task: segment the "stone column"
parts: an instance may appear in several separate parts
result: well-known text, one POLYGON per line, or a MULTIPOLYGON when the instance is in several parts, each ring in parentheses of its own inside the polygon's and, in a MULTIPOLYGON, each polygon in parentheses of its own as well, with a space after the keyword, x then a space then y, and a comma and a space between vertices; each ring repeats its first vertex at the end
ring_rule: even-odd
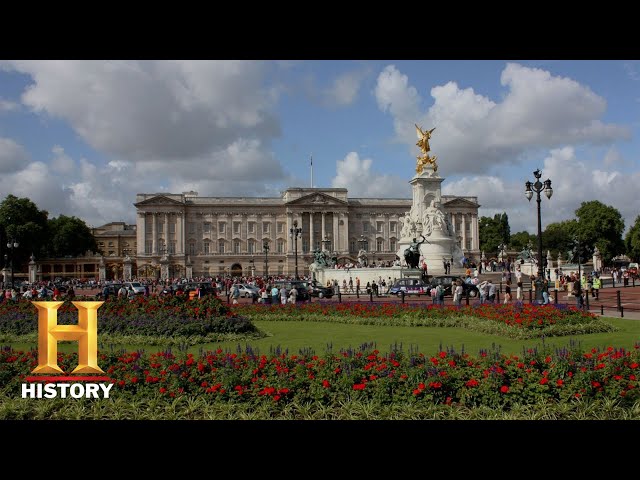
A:
POLYGON ((138 212, 138 219, 136 229, 137 244, 136 255, 138 256, 142 254, 146 253, 146 212, 138 212))
POLYGON ((332 214, 333 222, 333 230, 332 247, 332 251, 338 252, 339 250, 340 241, 339 228, 338 216, 337 212, 334 211, 332 214))
POLYGON ((123 265, 123 276, 125 281, 131 281, 132 277, 132 263, 131 259, 128 255, 124 260, 123 265))
POLYGON ((166 281, 169 277, 169 257, 165 255, 161 258, 160 263, 161 266, 160 270, 161 280, 166 281))
POLYGON ((158 253, 158 219, 159 213, 157 212, 153 212, 152 215, 152 254, 157 255, 158 253))
MULTIPOLYGON (((466 245, 466 223, 467 221, 466 214, 462 214, 461 230, 463 250, 467 248, 466 245)), ((472 244, 469 250, 473 250, 473 246, 472 244)))
POLYGON ((314 244, 314 227, 313 225, 314 213, 313 211, 309 213, 310 222, 309 220, 309 246, 311 252, 315 249, 314 244))
POLYGON ((343 251, 348 254, 349 252, 349 214, 350 213, 347 212, 343 213, 344 226, 343 231, 343 242, 344 248, 343 246, 343 251))
POLYGON ((187 256, 186 265, 186 272, 185 274, 187 279, 192 279, 193 277, 193 264, 190 256, 187 256))
POLYGON ((478 219, 477 214, 472 214, 472 244, 474 248, 479 249, 479 239, 477 235, 478 229, 478 219))
POLYGON ((326 212, 322 212, 321 215, 321 240, 324 240, 327 233, 326 230, 326 212))
POLYGON ((168 252, 169 252, 170 244, 170 235, 169 230, 170 232, 169 223, 169 213, 165 211, 164 216, 164 237, 165 247, 167 251, 168 252))
POLYGON ((176 212, 176 253, 181 254, 185 254, 184 243, 184 234, 185 230, 184 225, 185 218, 184 217, 183 212, 176 212))
MULTIPOLYGON (((293 228, 293 216, 292 212, 287 212, 286 214, 287 218, 287 222, 285 235, 289 238, 291 238, 290 235, 291 228, 293 228)), ((292 254, 293 252, 293 245, 292 241, 288 241, 286 250, 287 254, 292 254)), ((271 253, 276 253, 275 249, 272 248, 271 253)))
POLYGON ((99 264, 99 281, 105 281, 106 279, 106 266, 105 264, 104 257, 101 256, 99 264))
POLYGON ((31 255, 29 264, 28 265, 28 270, 29 282, 32 284, 36 282, 36 278, 37 266, 36 264, 34 255, 31 255))

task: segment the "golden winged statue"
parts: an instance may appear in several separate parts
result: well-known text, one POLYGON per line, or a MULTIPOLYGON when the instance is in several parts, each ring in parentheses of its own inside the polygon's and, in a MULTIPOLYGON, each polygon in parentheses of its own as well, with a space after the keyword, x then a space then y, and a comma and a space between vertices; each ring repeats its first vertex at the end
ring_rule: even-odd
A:
POLYGON ((421 150, 422 154, 423 155, 417 156, 417 160, 416 173, 421 174, 425 166, 432 165, 434 173, 437 172, 436 156, 430 156, 428 153, 430 150, 429 140, 433 131, 435 130, 435 127, 430 130, 423 130, 416 124, 415 124, 418 140, 416 144, 421 150))

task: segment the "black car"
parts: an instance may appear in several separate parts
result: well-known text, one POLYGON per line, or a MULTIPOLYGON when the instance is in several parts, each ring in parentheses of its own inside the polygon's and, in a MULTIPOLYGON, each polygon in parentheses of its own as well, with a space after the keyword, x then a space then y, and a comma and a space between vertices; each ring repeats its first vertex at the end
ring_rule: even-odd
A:
POLYGON ((328 287, 324 286, 317 281, 313 281, 308 283, 308 287, 307 288, 309 293, 311 297, 326 298, 330 298, 334 295, 334 291, 332 287, 328 287))
POLYGON ((439 284, 443 286, 445 290, 445 296, 453 296, 452 286, 458 279, 461 283, 463 288, 463 297, 469 296, 471 298, 479 297, 479 291, 477 286, 465 282, 465 279, 459 276, 451 275, 439 275, 431 277, 427 291, 430 296, 430 290, 439 284))
POLYGON ((212 295, 217 296, 217 290, 211 283, 207 282, 191 282, 183 285, 183 290, 186 295, 191 291, 199 288, 202 296, 208 295, 212 295))
POLYGON ((277 280, 270 285, 270 289, 274 285, 280 290, 284 286, 287 292, 287 296, 289 296, 289 293, 295 284, 296 289, 298 293, 295 301, 308 301, 310 298, 308 287, 309 282, 302 281, 298 280, 277 280))

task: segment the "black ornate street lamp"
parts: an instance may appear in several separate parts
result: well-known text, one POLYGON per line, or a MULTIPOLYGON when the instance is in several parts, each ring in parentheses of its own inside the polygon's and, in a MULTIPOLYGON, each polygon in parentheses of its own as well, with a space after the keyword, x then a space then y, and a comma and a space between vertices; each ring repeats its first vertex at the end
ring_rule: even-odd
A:
POLYGON ((269 245, 267 241, 264 241, 263 245, 263 249, 265 254, 265 261, 264 276, 267 277, 268 275, 268 259, 269 245))
MULTIPOLYGON (((530 202, 534 192, 537 194, 537 219, 538 241, 538 271, 536 281, 540 283, 540 287, 542 286, 542 283, 544 268, 542 252, 542 239, 541 216, 541 198, 540 193, 544 191, 545 194, 549 200, 553 193, 550 178, 543 182, 540 181, 542 174, 539 169, 533 172, 536 179, 535 183, 528 181, 525 184, 525 195, 530 202)), ((542 292, 542 288, 537 288, 536 289, 536 300, 543 300, 542 292)), ((537 283, 535 287, 539 287, 537 283)))
POLYGON ((298 270, 297 247, 297 239, 302 237, 302 228, 298 226, 297 220, 293 220, 293 226, 290 230, 290 237, 292 238, 294 245, 295 270, 295 279, 298 279, 298 270))
POLYGON ((14 249, 17 249, 19 247, 19 243, 14 239, 13 239, 9 241, 8 241, 6 245, 9 253, 9 265, 11 273, 10 276, 11 284, 11 288, 14 288, 14 269, 13 265, 14 249))

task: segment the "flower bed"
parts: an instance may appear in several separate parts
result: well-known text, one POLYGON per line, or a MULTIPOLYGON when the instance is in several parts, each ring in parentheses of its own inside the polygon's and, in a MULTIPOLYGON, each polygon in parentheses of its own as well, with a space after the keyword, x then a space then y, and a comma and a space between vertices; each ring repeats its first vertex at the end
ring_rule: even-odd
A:
MULTIPOLYGON (((139 296, 132 299, 109 299, 98 310, 98 331, 102 334, 184 337, 198 336, 200 338, 218 339, 217 335, 255 335, 259 332, 249 319, 231 311, 226 305, 216 298, 210 296, 199 299, 189 300, 185 297, 174 296, 168 297, 149 297, 139 296)), ((36 334, 38 322, 37 309, 30 301, 21 300, 16 302, 1 302, 0 307, 0 333, 17 335, 36 334)), ((77 309, 68 300, 58 310, 58 324, 77 324, 77 309)))
POLYGON ((235 305, 231 307, 233 311, 255 320, 294 321, 334 321, 350 323, 381 325, 454 327, 460 327, 475 331, 503 336, 516 339, 525 339, 591 333, 611 332, 617 330, 614 326, 604 322, 597 315, 566 305, 548 305, 540 306, 518 302, 510 305, 496 304, 479 304, 458 307, 416 303, 402 303, 315 302, 292 305, 271 305, 251 304, 235 305))
MULTIPOLYGON (((443 405, 469 408, 486 407, 506 411, 521 405, 572 402, 613 401, 622 408, 637 408, 640 401, 640 343, 631 350, 610 348, 587 351, 565 349, 552 352, 530 349, 519 355, 503 355, 496 351, 481 352, 477 357, 445 350, 429 354, 396 350, 384 354, 370 346, 319 355, 310 352, 295 354, 277 351, 264 356, 248 349, 240 352, 204 352, 200 355, 189 354, 128 352, 119 354, 99 354, 98 363, 115 384, 111 396, 117 398, 159 397, 170 401, 177 397, 203 398, 213 404, 220 402, 261 406, 268 405, 276 413, 290 404, 312 403, 318 407, 336 408, 351 402, 374 402, 379 405, 443 405)), ((0 393, 8 398, 19 398, 21 384, 37 364, 37 352, 4 348, 0 353, 0 393)), ((63 370, 70 371, 77 362, 77 354, 58 354, 58 361, 63 370)))

